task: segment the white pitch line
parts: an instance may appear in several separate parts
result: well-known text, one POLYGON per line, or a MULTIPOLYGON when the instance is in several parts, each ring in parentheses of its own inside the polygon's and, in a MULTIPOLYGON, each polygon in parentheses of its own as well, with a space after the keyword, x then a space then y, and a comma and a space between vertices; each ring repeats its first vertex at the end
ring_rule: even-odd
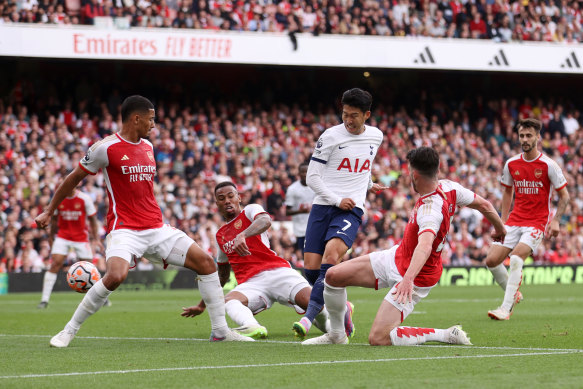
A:
MULTIPOLYGON (((462 345, 449 345, 423 344, 425 345, 409 346, 406 347, 416 347, 421 348, 425 347, 430 348, 453 348, 495 350, 534 351, 559 352, 571 352, 575 353, 579 352, 583 353, 583 349, 544 348, 539 348, 496 346, 478 346, 474 345, 470 346, 462 345)), ((149 341, 182 341, 205 342, 209 342, 208 338, 187 338, 165 337, 110 337, 88 336, 76 336, 75 339, 98 340, 126 340, 149 341)), ((51 338, 53 335, 40 335, 36 334, 32 335, 16 334, 0 334, 0 337, 25 337, 30 338, 34 337, 41 338, 51 338)), ((259 340, 255 343, 291 344, 295 344, 300 345, 301 341, 259 340)), ((355 343, 351 342, 350 345, 359 346, 368 346, 368 343, 355 343)))
POLYGON ((270 367, 281 367, 294 366, 313 365, 317 364, 322 365, 347 364, 354 363, 376 363, 389 362, 410 361, 433 360, 461 359, 480 358, 492 358, 546 355, 558 355, 575 353, 572 351, 566 352, 523 353, 511 354, 487 355, 459 356, 426 357, 408 358, 392 358, 384 359, 362 360, 326 361, 294 362, 266 364, 240 365, 210 366, 177 367, 171 368, 144 369, 124 370, 112 370, 104 371, 82 372, 59 373, 45 374, 33 374, 9 376, 0 376, 0 379, 16 379, 37 378, 58 377, 75 376, 94 375, 117 374, 140 373, 156 372, 179 371, 207 370, 214 369, 234 369, 247 368, 270 367))

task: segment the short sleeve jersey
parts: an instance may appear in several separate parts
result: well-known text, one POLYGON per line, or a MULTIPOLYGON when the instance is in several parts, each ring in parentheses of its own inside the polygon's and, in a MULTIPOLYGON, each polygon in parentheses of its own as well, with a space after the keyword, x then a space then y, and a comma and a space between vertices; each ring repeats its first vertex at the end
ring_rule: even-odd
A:
MULTIPOLYGON (((322 178, 325 185, 333 192, 341 198, 350 198, 355 201, 357 207, 364 211, 364 205, 370 179, 373 162, 383 139, 383 134, 378 128, 365 125, 365 131, 358 135, 353 135, 346 130, 343 123, 326 130, 318 140, 311 158, 311 163, 321 163, 326 165, 322 178)), ((328 204, 321 196, 316 196, 313 204, 326 205, 336 205, 328 204)))
POLYGON ((143 138, 137 143, 126 141, 117 134, 105 138, 91 146, 86 155, 80 162, 80 167, 89 174, 96 174, 100 168, 103 171, 109 199, 109 208, 107 216, 107 233, 119 229, 141 230, 159 228, 163 225, 162 214, 154 196, 153 185, 156 168, 152 144, 143 138))
POLYGON ((71 241, 78 242, 88 242, 88 227, 86 222, 87 218, 96 214, 96 209, 90 197, 86 194, 77 190, 73 197, 67 197, 62 201, 57 210, 57 224, 58 228, 57 237, 71 241))
POLYGON ((216 234, 217 243, 223 255, 219 255, 218 263, 230 263, 236 279, 239 284, 246 282, 248 279, 261 272, 272 269, 284 267, 291 267, 288 261, 280 257, 273 251, 270 248, 269 240, 266 231, 261 234, 246 238, 246 243, 252 255, 240 256, 233 248, 233 241, 237 235, 249 227, 257 216, 266 212, 263 207, 257 204, 251 204, 246 206, 238 216, 220 228, 216 234))
MULTIPOLYGON (((302 185, 300 181, 296 181, 289 186, 286 194, 285 205, 289 207, 294 211, 297 211, 302 204, 307 206, 311 205, 315 197, 314 191, 308 185, 302 185)), ((309 215, 309 213, 302 213, 291 216, 293 228, 293 232, 296 237, 303 237, 305 236, 309 215)))
POLYGON ((419 235, 427 231, 433 233, 435 237, 430 255, 426 262, 414 280, 415 285, 421 287, 427 287, 435 285, 440 279, 443 268, 441 258, 441 252, 445 244, 451 221, 457 207, 462 207, 472 203, 475 197, 475 193, 452 181, 446 180, 440 180, 437 190, 418 199, 413 209, 406 227, 402 241, 396 251, 395 261, 400 274, 404 276, 411 262, 414 250, 417 246, 419 235))
POLYGON ((541 153, 537 158, 531 161, 526 161, 522 153, 509 159, 505 164, 501 180, 501 184, 507 187, 514 187, 515 200, 513 208, 506 223, 509 226, 535 227, 543 231, 550 220, 551 210, 552 189, 559 190, 567 185, 566 179, 557 163, 547 156, 541 153))

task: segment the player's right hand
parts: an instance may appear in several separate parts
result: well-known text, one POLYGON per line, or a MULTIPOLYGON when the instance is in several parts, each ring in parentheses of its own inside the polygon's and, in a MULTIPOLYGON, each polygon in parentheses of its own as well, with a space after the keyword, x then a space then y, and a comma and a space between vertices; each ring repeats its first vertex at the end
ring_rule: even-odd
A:
POLYGON ((343 210, 348 211, 352 210, 356 205, 356 203, 350 198, 343 198, 340 203, 339 206, 339 208, 343 210))
POLYGON ((51 215, 46 211, 44 211, 34 219, 36 223, 38 228, 45 228, 49 225, 52 215, 51 215))
POLYGON ((498 231, 494 230, 491 235, 493 241, 496 242, 503 242, 505 238, 506 232, 505 228, 502 232, 496 232, 498 231))
POLYGON ((205 307, 201 307, 200 305, 195 305, 197 306, 192 306, 187 308, 183 307, 182 306, 183 311, 180 316, 187 317, 193 317, 197 316, 201 314, 205 311, 205 307))

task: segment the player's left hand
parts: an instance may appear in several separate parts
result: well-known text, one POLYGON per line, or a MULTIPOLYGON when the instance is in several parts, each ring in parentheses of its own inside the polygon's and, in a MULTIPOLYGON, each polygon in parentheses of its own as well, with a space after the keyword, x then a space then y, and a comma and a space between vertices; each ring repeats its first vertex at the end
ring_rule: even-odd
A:
POLYGON ((412 302, 413 288, 413 279, 404 278, 401 282, 397 284, 393 293, 393 297, 396 302, 401 304, 405 304, 411 302, 412 302))
POLYGON ((496 242, 503 242, 505 238, 506 233, 506 229, 505 229, 501 232, 496 232, 498 231, 494 230, 491 235, 493 241, 496 242))
POLYGON ((251 255, 251 253, 246 243, 245 238, 242 234, 238 234, 233 241, 233 248, 240 256, 244 256, 251 255))
POLYGON ((201 314, 205 311, 205 307, 199 306, 201 305, 195 305, 197 306, 192 306, 187 308, 183 307, 182 306, 183 311, 180 316, 187 317, 193 317, 197 316, 201 314))
POLYGON ((558 236, 560 230, 560 226, 558 221, 554 219, 553 219, 549 225, 547 225, 545 232, 545 236, 548 238, 554 238, 558 236))
POLYGON ((374 183, 370 189, 368 191, 369 193, 376 194, 380 193, 382 191, 391 188, 388 186, 384 186, 377 183, 374 183))

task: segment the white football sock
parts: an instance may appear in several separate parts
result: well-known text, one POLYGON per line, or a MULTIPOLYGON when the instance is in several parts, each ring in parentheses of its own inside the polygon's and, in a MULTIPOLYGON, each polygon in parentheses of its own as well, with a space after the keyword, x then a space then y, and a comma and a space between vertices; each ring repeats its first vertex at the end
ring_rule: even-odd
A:
POLYGON ((68 326, 77 332, 85 320, 96 312, 103 306, 108 297, 112 292, 107 289, 103 284, 103 280, 101 278, 96 284, 91 287, 77 308, 71 319, 67 325, 68 326))
POLYGON ((524 262, 521 257, 513 254, 510 258, 510 271, 507 286, 505 292, 504 300, 502 306, 505 310, 511 311, 513 307, 516 293, 517 293, 522 281, 522 270, 524 262))
POLYGON ((252 311, 246 306, 242 304, 239 300, 234 299, 228 301, 225 305, 225 309, 228 316, 239 326, 259 325, 258 321, 254 317, 252 311))
POLYGON ((504 264, 500 262, 500 264, 494 267, 488 267, 488 268, 493 275, 494 279, 503 290, 505 291, 507 286, 508 278, 508 272, 504 264))
POLYGON ((446 338, 447 330, 430 328, 406 327, 395 327, 390 333, 391 343, 396 346, 404 346, 419 345, 431 341, 436 341, 444 343, 447 343, 446 338))
POLYGON ((344 324, 344 318, 346 307, 347 295, 345 287, 333 287, 325 283, 324 292, 323 292, 325 304, 329 313, 330 323, 330 335, 339 336, 346 335, 344 324))
POLYGON ((329 314, 325 306, 324 306, 322 310, 315 318, 315 319, 313 323, 318 329, 324 333, 326 333, 330 332, 331 328, 329 317, 329 314))
POLYGON ((218 272, 215 272, 207 275, 198 275, 198 287, 210 317, 212 333, 219 338, 227 335, 228 327, 225 316, 225 310, 224 295, 219 281, 218 272))
POLYGON ((57 273, 53 273, 49 271, 46 271, 44 275, 43 281, 42 294, 41 300, 42 302, 46 302, 48 303, 55 283, 57 278, 57 273))

